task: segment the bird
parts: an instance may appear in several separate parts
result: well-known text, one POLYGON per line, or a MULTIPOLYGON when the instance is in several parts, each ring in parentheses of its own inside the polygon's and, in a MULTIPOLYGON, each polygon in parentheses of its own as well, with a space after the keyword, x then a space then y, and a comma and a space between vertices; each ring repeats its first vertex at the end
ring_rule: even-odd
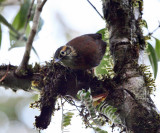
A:
POLYGON ((107 44, 102 39, 102 35, 98 33, 94 33, 96 34, 88 34, 82 35, 73 39, 70 41, 65 45, 58 48, 55 53, 54 58, 54 62, 56 63, 58 62, 62 64, 63 66, 68 67, 75 70, 86 70, 91 69, 99 65, 105 53, 107 44))

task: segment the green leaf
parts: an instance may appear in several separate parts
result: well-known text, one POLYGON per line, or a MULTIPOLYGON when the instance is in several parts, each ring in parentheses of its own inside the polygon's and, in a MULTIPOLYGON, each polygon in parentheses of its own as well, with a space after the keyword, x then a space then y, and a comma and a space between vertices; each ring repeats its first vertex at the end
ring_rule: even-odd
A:
POLYGON ((0 22, 4 24, 6 26, 12 31, 14 32, 14 34, 18 35, 18 33, 13 26, 9 23, 8 22, 0 13, 0 22))
POLYGON ((93 128, 96 132, 97 133, 109 133, 107 131, 103 130, 98 127, 93 127, 93 128))
POLYGON ((0 0, 0 4, 4 1, 6 0, 0 0))
POLYGON ((141 22, 142 26, 143 26, 148 29, 148 26, 146 20, 142 20, 141 22))
MULTIPOLYGON (((27 20, 27 18, 28 11, 30 4, 30 0, 24 0, 24 3, 22 4, 20 9, 13 21, 12 26, 17 30, 15 31, 24 32, 25 24, 27 20)), ((25 32, 24 37, 21 37, 23 36, 19 34, 17 35, 14 34, 16 33, 12 31, 14 30, 10 30, 10 42, 11 48, 19 47, 20 46, 24 46, 27 39, 25 39, 29 34, 28 30, 29 30, 28 28, 30 28, 28 23, 26 31, 25 32)))
POLYGON ((102 40, 105 40, 105 34, 106 28, 104 28, 96 32, 99 33, 102 35, 102 40))
POLYGON ((24 3, 22 4, 20 9, 14 20, 12 24, 13 26, 16 30, 20 30, 20 29, 24 28, 27 18, 28 11, 30 4, 30 0, 24 0, 24 3))
POLYGON ((102 40, 108 43, 109 41, 109 33, 108 29, 104 28, 96 32, 99 33, 102 35, 102 40))
POLYGON ((147 50, 150 62, 154 73, 154 78, 156 78, 158 70, 158 61, 157 56, 155 50, 150 43, 148 43, 148 47, 147 50))
MULTIPOLYGON (((28 36, 29 36, 30 30, 31 29, 29 24, 28 24, 25 32, 25 36, 21 36, 20 38, 17 38, 17 36, 15 36, 13 32, 10 31, 10 46, 12 46, 8 49, 10 50, 14 48, 20 47, 24 47, 26 44, 28 36)), ((36 53, 35 49, 32 50, 35 52, 36 56, 37 55, 37 51, 36 53)))
POLYGON ((28 23, 25 33, 26 37, 28 38, 31 31, 31 28, 29 24, 28 23))
POLYGON ((1 23, 0 25, 0 49, 1 47, 2 35, 1 23))
POLYGON ((14 48, 20 47, 24 47, 26 43, 25 41, 21 40, 22 39, 16 40, 12 39, 11 43, 11 47, 7 50, 10 50, 14 48))
POLYGON ((156 38, 155 37, 156 41, 155 52, 156 52, 158 61, 160 61, 160 40, 156 38))
POLYGON ((101 63, 96 67, 95 72, 96 70, 96 75, 103 74, 101 75, 108 74, 108 72, 106 68, 107 65, 108 67, 108 63, 107 60, 109 59, 106 59, 110 57, 105 54, 102 60, 101 59, 101 63))
POLYGON ((63 114, 63 122, 62 120, 63 124, 63 128, 71 124, 71 119, 74 114, 75 113, 70 112, 66 112, 68 113, 63 114))

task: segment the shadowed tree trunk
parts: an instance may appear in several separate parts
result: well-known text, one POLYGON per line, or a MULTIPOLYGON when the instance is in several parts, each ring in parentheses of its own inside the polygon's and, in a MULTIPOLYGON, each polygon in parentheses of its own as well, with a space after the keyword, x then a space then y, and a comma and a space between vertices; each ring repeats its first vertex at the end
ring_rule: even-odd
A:
POLYGON ((110 104, 119 109, 120 116, 124 125, 126 126, 126 128, 134 133, 153 133, 160 132, 160 120, 159 115, 156 111, 155 106, 150 97, 150 93, 149 86, 147 86, 147 82, 145 79, 144 74, 142 74, 142 70, 138 64, 139 52, 144 49, 145 45, 145 41, 140 28, 140 23, 142 20, 142 7, 143 1, 123 0, 103 0, 103 11, 105 19, 107 23, 107 28, 109 29, 110 39, 110 50, 113 57, 114 63, 114 70, 117 75, 116 76, 115 80, 118 86, 114 88, 114 91, 109 94, 106 100, 106 102, 110 104))

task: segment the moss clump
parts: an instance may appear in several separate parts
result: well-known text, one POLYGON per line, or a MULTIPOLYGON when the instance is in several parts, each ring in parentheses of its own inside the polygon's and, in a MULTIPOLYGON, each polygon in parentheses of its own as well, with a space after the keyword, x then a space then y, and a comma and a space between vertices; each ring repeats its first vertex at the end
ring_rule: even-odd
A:
POLYGON ((153 77, 151 72, 148 70, 150 69, 149 66, 147 66, 143 64, 142 63, 139 67, 138 65, 138 70, 140 74, 144 77, 145 84, 147 88, 147 90, 149 91, 149 95, 150 94, 154 93, 152 92, 156 90, 155 81, 152 77, 153 77))

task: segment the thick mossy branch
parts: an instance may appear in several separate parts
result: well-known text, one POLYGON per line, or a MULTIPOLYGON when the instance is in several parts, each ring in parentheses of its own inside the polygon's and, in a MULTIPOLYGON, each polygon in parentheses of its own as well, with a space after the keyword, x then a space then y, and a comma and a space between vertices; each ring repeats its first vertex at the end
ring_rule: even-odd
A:
POLYGON ((58 96, 63 96, 67 95, 71 96, 76 99, 77 99, 77 92, 82 89, 88 90, 90 88, 93 96, 100 94, 106 93, 106 91, 113 86, 108 84, 110 83, 106 83, 104 82, 108 80, 104 78, 104 81, 98 80, 97 77, 94 77, 91 71, 72 70, 68 68, 66 68, 61 65, 56 63, 55 65, 53 61, 50 62, 47 62, 45 66, 44 66, 40 69, 39 76, 40 78, 33 81, 36 88, 42 88, 41 92, 41 96, 39 100, 39 102, 37 102, 38 105, 41 110, 41 114, 37 117, 36 116, 35 124, 37 128, 42 129, 46 129, 50 123, 52 114, 55 110, 55 106, 56 100, 58 96))
MULTIPOLYGON (((34 107, 37 107, 41 109, 41 114, 38 116, 36 116, 35 126, 40 129, 43 129, 47 128, 51 121, 51 117, 55 110, 55 104, 58 96, 62 96, 69 95, 77 99, 77 92, 82 89, 86 89, 90 88, 92 96, 96 96, 100 94, 108 93, 108 97, 105 101, 106 105, 110 105, 117 108, 117 113, 119 113, 123 123, 128 122, 134 122, 135 124, 126 126, 132 129, 136 128, 140 125, 137 125, 136 120, 142 117, 147 113, 149 114, 148 117, 145 117, 145 121, 149 121, 148 122, 147 126, 150 126, 150 120, 152 123, 154 119, 159 123, 159 117, 153 109, 152 111, 153 103, 149 111, 138 101, 133 93, 125 89, 120 89, 122 88, 117 89, 119 86, 117 78, 109 79, 104 77, 101 81, 92 75, 92 70, 91 72, 85 71, 74 71, 64 67, 59 64, 54 64, 52 60, 51 62, 46 62, 46 65, 42 66, 36 65, 31 72, 29 76, 24 79, 16 77, 14 74, 15 66, 1 66, 1 79, 5 74, 8 68, 9 72, 2 82, 4 86, 7 86, 7 83, 10 81, 15 88, 23 88, 28 91, 32 80, 32 85, 40 90, 41 90, 41 96, 39 101, 35 103, 34 107), (142 109, 138 117, 131 115, 136 113, 135 108, 142 109), (132 121, 131 120, 132 117, 132 121)), ((152 127, 156 129, 158 128, 157 123, 152 127)), ((118 80, 121 81, 123 80, 118 80)))
POLYGON ((15 71, 17 68, 17 66, 7 65, 4 65, 0 66, 0 79, 2 79, 0 83, 0 86, 2 86, 6 88, 10 88, 14 91, 17 91, 19 89, 23 89, 25 91, 29 91, 30 89, 32 77, 31 79, 32 75, 33 77, 32 73, 28 73, 28 75, 26 77, 20 78, 16 76, 15 71))

